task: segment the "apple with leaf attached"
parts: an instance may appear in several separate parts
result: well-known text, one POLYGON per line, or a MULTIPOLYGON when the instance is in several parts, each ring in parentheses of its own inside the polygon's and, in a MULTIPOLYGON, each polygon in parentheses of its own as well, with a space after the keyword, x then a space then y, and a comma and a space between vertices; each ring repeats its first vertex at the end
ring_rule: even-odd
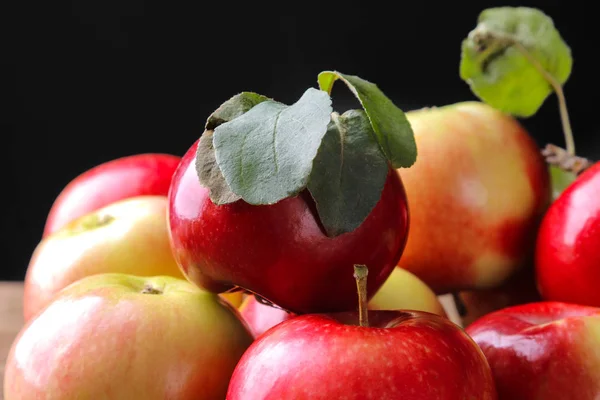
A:
POLYGON ((323 72, 319 76, 320 89, 308 88, 296 103, 289 106, 255 93, 243 92, 226 101, 208 118, 205 131, 184 156, 173 178, 169 199, 169 221, 171 244, 175 258, 188 279, 203 288, 218 293, 237 287, 256 294, 290 312, 302 314, 311 312, 344 311, 354 308, 355 286, 350 272, 355 263, 369 264, 372 275, 368 290, 374 294, 393 271, 404 249, 409 221, 409 215, 404 188, 395 168, 410 167, 416 159, 416 149, 411 128, 403 112, 373 84, 358 77, 334 72, 323 72), (336 80, 344 82, 358 97, 363 109, 346 111, 343 115, 333 112, 330 93, 336 80))

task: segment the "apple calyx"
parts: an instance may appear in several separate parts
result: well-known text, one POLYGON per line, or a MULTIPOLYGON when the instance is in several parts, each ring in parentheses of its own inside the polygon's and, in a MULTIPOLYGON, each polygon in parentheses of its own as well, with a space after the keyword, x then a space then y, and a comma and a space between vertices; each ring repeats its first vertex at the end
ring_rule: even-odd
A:
POLYGON ((593 164, 591 160, 571 154, 566 150, 553 144, 547 144, 545 148, 542 150, 542 154, 545 158, 548 164, 559 168, 566 172, 570 172, 576 175, 579 175, 593 164))
POLYGON ((379 201, 390 168, 407 168, 415 164, 417 153, 416 144, 411 125, 403 112, 374 84, 355 76, 333 71, 320 72, 317 81, 320 88, 308 88, 294 104, 287 105, 254 92, 241 92, 225 102, 209 116, 198 144, 196 155, 196 171, 201 185, 209 189, 209 198, 217 207, 242 200, 251 205, 270 205, 307 191, 314 201, 318 217, 327 236, 334 237, 353 231, 361 225, 379 201), (341 115, 333 111, 331 93, 334 84, 337 80, 344 82, 360 103, 362 109, 349 110, 341 115))
POLYGON ((163 292, 163 290, 157 287, 150 283, 146 283, 140 293, 145 294, 150 294, 155 295, 164 293, 163 292))
POLYGON ((362 327, 369 327, 368 316, 368 302, 367 283, 368 269, 366 265, 356 264, 354 266, 354 277, 356 281, 357 287, 359 307, 358 306, 359 314, 359 325, 362 327))
POLYGON ((76 234, 79 233, 93 230, 102 227, 106 226, 113 222, 117 218, 109 214, 104 214, 95 213, 83 216, 77 219, 70 224, 70 229, 67 230, 72 234, 76 234))

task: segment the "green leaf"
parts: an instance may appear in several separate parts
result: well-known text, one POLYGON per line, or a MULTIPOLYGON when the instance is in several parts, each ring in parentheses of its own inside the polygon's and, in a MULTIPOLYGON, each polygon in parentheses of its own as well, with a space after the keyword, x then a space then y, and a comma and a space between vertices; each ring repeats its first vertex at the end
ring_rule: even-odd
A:
POLYGON ((262 102, 244 114, 215 128, 213 140, 215 151, 216 161, 229 187, 246 202, 253 205, 264 204, 273 204, 285 198, 297 194, 306 187, 315 157, 326 132, 332 110, 330 97, 327 93, 310 87, 296 103, 290 106, 270 100, 262 102))
POLYGON ((556 200, 563 191, 572 183, 576 180, 577 176, 574 172, 565 171, 559 167, 553 165, 549 165, 549 170, 551 179, 552 195, 552 201, 556 200))
POLYGON ((378 144, 368 118, 363 110, 350 110, 340 116, 334 113, 315 160, 308 185, 308 189, 316 203, 318 214, 328 236, 332 237, 355 230, 366 218, 378 202, 387 177, 388 163, 378 144))
POLYGON ((383 152, 394 168, 409 167, 413 165, 417 156, 417 149, 412 128, 403 111, 396 106, 376 85, 353 75, 346 75, 336 71, 324 71, 319 74, 318 79, 319 87, 330 94, 336 79, 341 79, 349 88, 359 100, 367 115, 379 145, 383 152))
POLYGON ((251 92, 243 92, 234 96, 224 103, 208 117, 206 124, 206 129, 200 139, 196 153, 195 166, 198 177, 201 184, 210 190, 209 197, 216 204, 225 204, 234 202, 240 199, 240 196, 231 191, 216 161, 213 143, 213 130, 220 125, 230 121, 242 115, 261 102, 269 100, 267 97, 251 92))
POLYGON ((570 76, 573 62, 570 49, 554 26, 553 20, 541 11, 533 8, 523 7, 497 7, 484 10, 479 16, 477 26, 462 43, 460 70, 460 77, 469 84, 473 93, 485 102, 502 111, 520 117, 528 117, 534 115, 554 89, 551 84, 551 80, 557 85, 562 86, 570 76))

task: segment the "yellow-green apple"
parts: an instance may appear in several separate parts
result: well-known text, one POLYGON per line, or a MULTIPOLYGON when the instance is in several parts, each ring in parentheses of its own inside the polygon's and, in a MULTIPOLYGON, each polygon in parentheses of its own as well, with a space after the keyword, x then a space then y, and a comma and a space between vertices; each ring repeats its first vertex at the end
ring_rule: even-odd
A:
POLYGON ((174 155, 155 153, 147 153, 126 156, 105 162, 86 171, 76 177, 68 183, 56 198, 48 214, 43 234, 43 238, 58 230, 71 221, 119 200, 144 195, 167 195, 172 176, 180 161, 180 157, 174 155))
MULTIPOLYGON (((368 309, 377 310, 409 310, 424 311, 447 317, 445 310, 434 292, 418 278, 406 270, 396 268, 368 303, 368 309)), ((275 325, 292 318, 297 315, 273 305, 258 301, 254 294, 245 298, 239 309, 240 313, 250 328, 256 338, 275 325)))
POLYGON ((166 216, 167 196, 137 196, 112 203, 75 220, 42 240, 33 252, 25 277, 24 290, 24 319, 28 320, 48 303, 59 290, 79 279, 94 274, 112 272, 117 272, 143 276, 165 275, 184 278, 172 254, 169 242, 166 216))
POLYGON ((472 323, 466 330, 483 351, 491 366, 500 400, 595 400, 600 398, 600 308, 592 307, 560 302, 536 302, 506 308, 489 314, 472 323))
POLYGON ((468 326, 476 320, 485 315, 490 313, 507 307, 541 301, 542 298, 538 290, 533 266, 528 265, 511 276, 508 280, 498 287, 487 289, 478 289, 460 292, 459 295, 466 311, 465 315, 461 316, 462 326, 468 326))
POLYGON ((216 295, 203 291, 187 281, 171 277, 143 277, 121 274, 99 274, 81 279, 64 289, 38 314, 26 323, 13 343, 7 359, 4 381, 4 400, 52 399, 56 400, 87 399, 224 399, 233 368, 253 339, 235 310, 225 303, 216 295))
POLYGON ((517 120, 481 102, 464 102, 436 108, 407 111, 407 117, 413 129, 419 153, 417 161, 411 168, 398 170, 406 189, 411 216, 411 225, 406 246, 399 265, 415 274, 439 294, 477 288, 488 288, 499 286, 516 271, 532 261, 535 238, 541 218, 549 203, 551 192, 547 165, 535 142, 517 120))
POLYGON ((382 286, 371 299, 368 304, 369 309, 376 310, 406 310, 425 311, 447 317, 446 312, 434 291, 416 276, 408 271, 400 268, 396 268, 382 286))

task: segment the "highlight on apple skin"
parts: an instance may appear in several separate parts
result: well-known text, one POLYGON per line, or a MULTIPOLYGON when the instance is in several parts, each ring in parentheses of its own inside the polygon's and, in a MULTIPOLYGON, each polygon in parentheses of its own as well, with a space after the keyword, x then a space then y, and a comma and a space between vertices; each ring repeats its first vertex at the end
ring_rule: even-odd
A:
POLYGON ((516 119, 480 102, 473 101, 432 108, 409 111, 406 115, 413 128, 419 153, 416 163, 410 168, 398 170, 406 190, 411 217, 411 225, 406 246, 398 266, 413 273, 427 284, 438 294, 481 288, 492 288, 500 285, 519 269, 532 262, 535 239, 541 218, 548 206, 551 194, 548 169, 536 143, 516 119))

